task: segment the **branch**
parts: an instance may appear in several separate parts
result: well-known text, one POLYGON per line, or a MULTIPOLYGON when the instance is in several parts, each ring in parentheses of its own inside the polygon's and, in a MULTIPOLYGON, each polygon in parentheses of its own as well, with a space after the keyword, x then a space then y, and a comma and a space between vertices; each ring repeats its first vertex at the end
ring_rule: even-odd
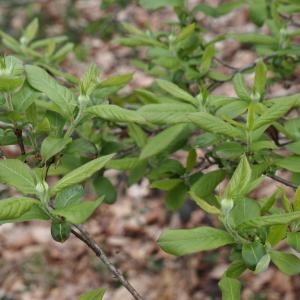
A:
POLYGON ((273 179, 274 180, 283 184, 295 190, 299 187, 298 186, 289 181, 282 178, 278 176, 274 175, 267 175, 268 177, 273 179))
POLYGON ((19 147, 22 155, 25 155, 26 153, 26 152, 23 139, 22 130, 23 129, 17 128, 15 129, 14 130, 15 136, 16 136, 19 147))
POLYGON ((114 266, 100 246, 96 243, 86 230, 81 226, 76 225, 72 225, 72 229, 71 232, 79 239, 89 247, 100 259, 106 266, 110 271, 110 272, 114 274, 119 281, 131 294, 135 300, 143 300, 142 296, 138 293, 132 285, 128 282, 120 271, 114 266))

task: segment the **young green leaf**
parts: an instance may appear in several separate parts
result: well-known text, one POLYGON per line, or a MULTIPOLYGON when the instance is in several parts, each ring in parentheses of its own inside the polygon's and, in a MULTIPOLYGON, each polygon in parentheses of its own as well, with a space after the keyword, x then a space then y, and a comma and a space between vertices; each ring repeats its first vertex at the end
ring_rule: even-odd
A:
POLYGON ((274 250, 270 252, 272 262, 276 265, 279 270, 286 274, 291 276, 300 274, 300 262, 299 258, 294 255, 290 253, 282 252, 274 250))
POLYGON ((269 265, 271 260, 271 256, 269 254, 265 254, 263 257, 262 256, 256 265, 255 271, 255 275, 256 274, 260 273, 264 271, 268 268, 269 265))
POLYGON ((300 232, 288 232, 287 235, 287 241, 288 245, 294 249, 298 252, 300 252, 300 232))
POLYGON ((205 48, 201 61, 201 64, 199 70, 201 76, 203 76, 208 72, 212 62, 212 60, 215 54, 215 48, 213 44, 211 44, 205 48))
POLYGON ((102 300, 106 290, 103 288, 99 288, 97 289, 91 290, 80 295, 78 299, 76 300, 102 300))
POLYGON ((66 146, 68 144, 72 141, 72 139, 67 137, 63 138, 60 138, 49 136, 48 137, 44 139, 42 143, 40 153, 41 151, 41 156, 43 160, 45 162, 63 150, 66 146))
POLYGON ((98 88, 109 87, 113 86, 124 85, 128 83, 128 82, 132 80, 133 76, 132 72, 127 74, 124 74, 111 77, 103 81, 99 84, 98 88))
POLYGON ((209 227, 204 226, 200 227, 191 229, 179 229, 167 230, 163 232, 158 241, 158 243, 162 249, 166 252, 174 255, 179 256, 190 254, 197 252, 215 249, 225 245, 234 243, 234 241, 230 235, 225 231, 209 227))
POLYGON ((102 104, 104 105, 99 105, 93 106, 87 109, 87 113, 88 112, 95 115, 100 118, 108 121, 117 122, 125 122, 123 123, 131 122, 141 124, 145 124, 146 122, 142 115, 135 111, 126 109, 115 105, 102 104))
POLYGON ((230 278, 225 276, 224 275, 219 283, 219 286, 222 292, 222 300, 240 300, 240 294, 241 286, 240 281, 234 278, 230 278))
POLYGON ((35 194, 36 190, 35 189, 35 179, 33 174, 31 170, 27 165, 20 161, 16 159, 7 159, 5 160, 0 160, 0 182, 15 187, 16 189, 24 194, 35 194))
POLYGON ((210 214, 220 214, 220 210, 216 207, 210 204, 203 199, 199 197, 193 192, 192 191, 189 193, 192 199, 196 202, 198 206, 206 212, 210 214))
POLYGON ((241 197, 246 189, 251 180, 252 172, 246 156, 243 156, 229 183, 226 188, 224 195, 225 198, 232 199, 237 199, 241 197))
POLYGON ((93 175, 96 172, 103 168, 108 161, 111 160, 114 155, 115 154, 110 154, 93 160, 89 162, 70 172, 57 182, 55 184, 51 189, 50 191, 52 196, 58 192, 67 187, 81 182, 87 179, 93 175))
POLYGON ((183 100, 196 106, 197 104, 197 100, 192 96, 188 93, 173 83, 162 79, 157 79, 156 82, 160 88, 167 92, 169 94, 175 97, 183 100))
POLYGON ((81 224, 85 222, 101 204, 103 201, 104 197, 101 198, 95 201, 83 202, 75 204, 70 205, 63 208, 53 210, 52 213, 58 216, 64 217, 68 222, 75 224, 81 224))
POLYGON ((256 64, 255 73, 255 80, 253 90, 255 94, 257 93, 260 97, 265 94, 265 89, 267 78, 267 70, 266 66, 262 60, 261 60, 256 64))
POLYGON ((264 245, 259 242, 252 242, 254 243, 244 244, 243 243, 242 250, 242 255, 243 259, 248 266, 253 268, 254 267, 258 264, 260 260, 266 253, 266 251, 264 245))
POLYGON ((39 25, 38 19, 36 17, 25 29, 21 39, 21 43, 23 41, 24 44, 27 44, 32 41, 35 37, 37 33, 39 25))
POLYGON ((16 219, 20 217, 25 213, 30 210, 33 205, 39 204, 39 201, 35 199, 31 198, 23 197, 11 197, 13 198, 1 199, 0 202, 0 220, 3 221, 3 220, 16 219))
POLYGON ((233 82, 235 91, 238 97, 243 100, 250 100, 250 94, 248 90, 244 81, 243 75, 241 73, 237 73, 234 77, 233 82))
POLYGON ((70 90, 63 86, 57 83, 46 71, 39 67, 31 65, 26 65, 25 68, 27 79, 30 85, 37 90, 46 94, 49 98, 51 100, 58 106, 62 115, 68 118, 72 116, 76 104, 74 96, 70 90))

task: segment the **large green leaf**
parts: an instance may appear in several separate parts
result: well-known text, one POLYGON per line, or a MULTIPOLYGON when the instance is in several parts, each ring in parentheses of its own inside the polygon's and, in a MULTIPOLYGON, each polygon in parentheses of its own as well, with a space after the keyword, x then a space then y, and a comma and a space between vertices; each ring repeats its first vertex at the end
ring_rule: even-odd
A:
POLYGON ((13 198, 1 199, 0 202, 0 221, 12 219, 17 219, 29 210, 30 210, 33 205, 39 204, 39 201, 35 199, 31 198, 23 197, 11 197, 13 198))
POLYGON ((300 274, 300 259, 294 255, 290 253, 282 252, 274 250, 270 252, 272 262, 277 266, 279 270, 286 274, 291 276, 300 274))
POLYGON ((300 172, 300 156, 288 156, 283 158, 277 159, 275 161, 275 165, 279 167, 283 168, 296 173, 300 172))
POLYGON ((241 283, 237 279, 224 276, 219 283, 219 287, 221 288, 222 294, 222 300, 238 300, 242 299, 240 297, 241 283))
POLYGON ((44 139, 42 143, 40 153, 41 151, 41 156, 44 161, 46 161, 63 150, 66 146, 68 144, 72 141, 72 139, 67 137, 63 138, 60 138, 49 136, 48 137, 44 139))
POLYGON ((74 185, 64 189, 57 193, 55 200, 55 208, 58 209, 66 207, 72 205, 80 203, 81 200, 84 195, 84 190, 82 186, 80 185, 74 185))
POLYGON ((93 175, 96 172, 105 166, 105 165, 114 155, 115 154, 110 154, 93 160, 87 163, 72 171, 66 175, 55 184, 51 189, 51 195, 55 194, 63 189, 67 187, 81 182, 87 179, 93 175))
POLYGON ((103 197, 95 201, 83 202, 75 204, 70 205, 63 208, 53 210, 52 213, 59 216, 63 217, 69 222, 75 224, 81 224, 85 222, 93 213, 96 209, 103 201, 103 197))
POLYGON ((99 288, 97 289, 91 290, 80 295, 78 299, 76 300, 102 300, 106 290, 103 288, 99 288))
POLYGON ((240 99, 245 100, 249 100, 250 98, 250 94, 246 86, 243 75, 241 73, 238 73, 234 76, 233 80, 234 88, 237 95, 240 99))
POLYGON ((178 141, 178 138, 182 136, 182 134, 186 132, 186 130, 187 126, 183 124, 179 124, 174 126, 173 126, 166 129, 161 132, 152 138, 149 139, 147 143, 143 148, 140 155, 140 159, 146 159, 153 156, 158 154, 169 148, 171 144, 178 141))
POLYGON ((71 117, 76 104, 74 96, 71 91, 67 88, 59 84, 43 69, 36 66, 30 65, 26 65, 25 69, 28 81, 31 86, 41 92, 45 93, 60 109, 61 114, 69 119, 71 117))
POLYGON ((176 256, 180 256, 197 252, 202 251, 214 249, 225 245, 234 243, 234 241, 230 235, 225 231, 217 229, 210 227, 203 226, 198 228, 188 229, 181 229, 167 230, 163 232, 158 241, 161 248, 165 251, 176 256))
POLYGON ((288 245, 294 249, 298 252, 300 252, 300 232, 288 232, 287 235, 287 241, 288 245))
POLYGON ((16 189, 24 194, 35 194, 36 190, 35 189, 35 179, 33 174, 31 170, 27 165, 20 161, 16 159, 7 159, 5 160, 0 160, 0 182, 15 187, 16 189))
POLYGON ((127 123, 128 122, 132 122, 142 124, 146 123, 146 121, 143 117, 142 115, 135 111, 131 110, 125 109, 116 105, 112 105, 104 104, 103 105, 99 105, 93 106, 87 109, 87 111, 101 118, 102 119, 109 121, 118 122, 123 122, 127 123))

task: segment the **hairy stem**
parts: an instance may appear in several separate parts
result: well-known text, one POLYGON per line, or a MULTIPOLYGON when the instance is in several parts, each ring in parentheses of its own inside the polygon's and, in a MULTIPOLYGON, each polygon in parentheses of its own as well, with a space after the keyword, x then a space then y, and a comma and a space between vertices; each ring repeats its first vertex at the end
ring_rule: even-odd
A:
POLYGON ((136 300, 143 300, 142 296, 138 293, 134 287, 130 284, 121 272, 117 269, 106 255, 102 248, 98 245, 85 229, 81 226, 76 225, 72 225, 72 229, 71 232, 79 239, 89 247, 100 259, 106 266, 110 271, 129 292, 133 297, 136 300))

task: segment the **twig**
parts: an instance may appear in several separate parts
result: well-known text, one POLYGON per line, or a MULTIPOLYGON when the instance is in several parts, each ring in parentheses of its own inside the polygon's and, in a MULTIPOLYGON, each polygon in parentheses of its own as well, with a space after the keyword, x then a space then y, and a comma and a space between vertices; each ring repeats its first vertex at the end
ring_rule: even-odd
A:
POLYGON ((26 152, 23 139, 22 131, 23 130, 19 128, 15 128, 14 131, 15 135, 17 139, 17 142, 20 148, 22 156, 23 155, 27 154, 26 153, 26 152))
POLYGON ((268 177, 273 179, 274 180, 283 184, 294 189, 295 190, 296 190, 298 186, 289 181, 282 178, 278 176, 274 175, 267 175, 268 177))
POLYGON ((239 68, 232 66, 227 63, 216 57, 214 57, 214 60, 220 64, 226 67, 227 68, 231 69, 236 71, 240 69, 239 68))
POLYGON ((120 282, 131 294, 135 300, 143 300, 142 296, 138 293, 132 285, 127 281, 123 275, 112 263, 106 255, 100 246, 92 239, 87 231, 81 226, 76 225, 72 225, 72 229, 71 232, 79 239, 89 247, 101 260, 106 266, 116 277, 120 282))

